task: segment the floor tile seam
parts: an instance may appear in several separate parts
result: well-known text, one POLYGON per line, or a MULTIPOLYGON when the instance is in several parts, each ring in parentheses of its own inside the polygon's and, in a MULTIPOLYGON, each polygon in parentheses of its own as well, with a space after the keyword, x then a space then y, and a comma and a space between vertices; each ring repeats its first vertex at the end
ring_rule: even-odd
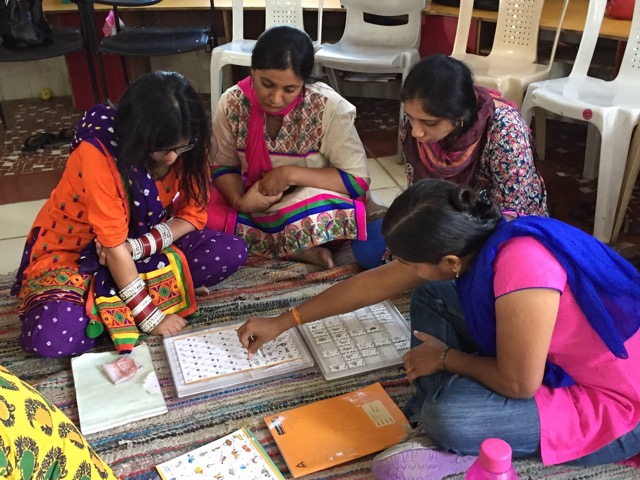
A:
MULTIPOLYGON (((27 237, 26 233, 25 235, 20 235, 11 237, 1 238, 0 237, 0 242, 2 241, 9 240, 24 239, 28 238, 27 237)), ((30 224, 29 226, 31 226, 30 224)))
MULTIPOLYGON (((402 190, 404 191, 406 187, 404 187, 398 183, 394 177, 384 166, 382 162, 378 160, 378 157, 372 155, 367 157, 368 160, 374 160, 382 169, 387 176, 393 181, 394 185, 395 186, 387 187, 381 187, 374 190, 378 190, 386 188, 393 188, 398 187, 402 190)), ((373 182, 373 179, 370 180, 373 182)))
MULTIPOLYGON (((379 161, 376 157, 377 162, 387 175, 387 176, 391 178, 395 185, 396 186, 398 187, 403 191, 407 188, 398 182, 393 174, 385 167, 383 162, 379 161)), ((388 187, 391 188, 393 187, 388 187)))

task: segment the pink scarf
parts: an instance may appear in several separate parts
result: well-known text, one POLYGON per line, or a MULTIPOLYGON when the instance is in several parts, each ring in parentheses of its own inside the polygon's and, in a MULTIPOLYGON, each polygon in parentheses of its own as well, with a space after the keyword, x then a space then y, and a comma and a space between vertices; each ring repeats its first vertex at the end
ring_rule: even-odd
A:
MULTIPOLYGON (((237 84, 249 100, 251 104, 248 126, 248 133, 245 152, 247 164, 247 171, 244 183, 246 189, 254 183, 261 178, 263 174, 273 169, 264 132, 266 113, 263 109, 256 95, 252 82, 252 77, 248 76, 237 84)), ((272 114, 285 116, 296 107, 303 97, 304 87, 301 93, 292 103, 281 110, 272 114)))
POLYGON ((512 103, 500 98, 500 92, 475 85, 477 104, 477 121, 459 137, 455 141, 453 145, 447 146, 444 140, 431 143, 416 142, 421 162, 434 178, 446 179, 466 186, 475 172, 477 162, 486 141, 486 133, 493 119, 495 107, 493 98, 506 103, 512 103))

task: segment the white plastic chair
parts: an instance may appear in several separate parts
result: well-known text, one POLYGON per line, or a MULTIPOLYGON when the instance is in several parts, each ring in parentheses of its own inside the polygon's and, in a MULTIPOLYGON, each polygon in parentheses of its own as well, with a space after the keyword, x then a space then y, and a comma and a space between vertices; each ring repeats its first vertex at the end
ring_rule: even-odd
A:
POLYGON ((618 208, 617 208, 611 242, 616 242, 625 221, 626 213, 632 194, 635 185, 637 181, 640 170, 640 129, 636 128, 632 138, 626 165, 618 208))
MULTIPOLYGON (((324 67, 327 71, 329 82, 335 90, 339 92, 339 85, 334 69, 354 72, 377 73, 402 73, 402 83, 411 69, 420 59, 418 48, 420 37, 422 11, 427 0, 386 0, 382 1, 360 0, 342 0, 342 4, 346 11, 346 21, 344 33, 339 41, 333 44, 323 43, 315 57, 316 63, 324 67), (366 22, 365 13, 385 17, 406 16, 408 22, 398 25, 382 25, 366 22)), ((401 108, 400 117, 401 121, 403 113, 401 108)))
POLYGON ((564 18, 569 0, 564 0, 561 14, 554 38, 548 64, 536 64, 537 56, 539 26, 544 0, 500 0, 496 29, 492 49, 488 56, 483 56, 465 53, 473 11, 473 0, 462 0, 461 4, 453 50, 451 56, 467 64, 474 74, 475 83, 501 91, 502 95, 520 106, 526 89, 530 83, 548 79, 553 62, 564 18))
POLYGON ((607 243, 612 237, 614 220, 618 207, 623 179, 633 130, 640 121, 640 1, 636 2, 627 44, 618 75, 613 81, 607 81, 588 76, 588 70, 598 38, 607 0, 590 0, 583 34, 573 68, 569 76, 530 84, 523 103, 522 112, 526 121, 530 122, 535 107, 536 111, 536 132, 545 130, 544 117, 538 114, 540 108, 562 116, 588 121, 589 129, 597 128, 601 136, 600 148, 592 148, 588 140, 585 170, 589 174, 590 167, 595 165, 597 161, 591 161, 590 155, 599 152, 598 183, 594 230, 594 236, 607 243))
MULTIPOLYGON (((223 67, 228 65, 251 66, 251 54, 257 40, 244 39, 243 11, 244 7, 243 0, 232 0, 232 41, 213 49, 211 57, 210 75, 211 79, 211 98, 212 112, 216 112, 216 106, 222 92, 223 84, 223 67)), ((266 29, 279 25, 289 25, 304 30, 302 5, 300 0, 265 0, 265 21, 266 29)), ((319 45, 321 41, 323 10, 324 0, 318 0, 318 22, 317 39, 314 44, 319 45)))

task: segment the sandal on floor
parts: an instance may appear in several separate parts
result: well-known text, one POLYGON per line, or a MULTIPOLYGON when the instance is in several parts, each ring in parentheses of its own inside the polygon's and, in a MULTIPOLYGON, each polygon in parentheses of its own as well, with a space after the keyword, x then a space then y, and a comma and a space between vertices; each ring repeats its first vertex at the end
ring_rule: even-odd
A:
POLYGON ((70 144, 74 137, 76 132, 76 128, 63 128, 51 139, 44 144, 44 148, 54 148, 70 144))
POLYGON ((26 139, 21 150, 24 153, 30 153, 35 152, 40 149, 44 148, 46 143, 52 141, 55 137, 55 135, 50 133, 44 132, 40 132, 31 136, 26 139))

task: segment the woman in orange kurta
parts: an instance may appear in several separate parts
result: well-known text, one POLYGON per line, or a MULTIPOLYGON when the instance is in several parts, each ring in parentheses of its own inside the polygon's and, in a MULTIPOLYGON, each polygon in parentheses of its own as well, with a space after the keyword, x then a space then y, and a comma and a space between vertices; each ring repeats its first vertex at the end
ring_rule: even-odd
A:
POLYGON ((28 238, 14 289, 22 302, 19 313, 24 324, 20 343, 26 350, 42 356, 61 356, 77 354, 92 348, 106 326, 118 352, 129 352, 135 345, 139 332, 167 335, 176 333, 187 324, 183 317, 195 311, 195 288, 214 285, 236 271, 246 260, 246 245, 237 237, 205 229, 208 194, 207 156, 210 136, 206 112, 196 92, 180 74, 157 72, 142 77, 129 87, 116 109, 98 105, 89 110, 79 124, 67 165, 60 182, 38 214, 28 238))

